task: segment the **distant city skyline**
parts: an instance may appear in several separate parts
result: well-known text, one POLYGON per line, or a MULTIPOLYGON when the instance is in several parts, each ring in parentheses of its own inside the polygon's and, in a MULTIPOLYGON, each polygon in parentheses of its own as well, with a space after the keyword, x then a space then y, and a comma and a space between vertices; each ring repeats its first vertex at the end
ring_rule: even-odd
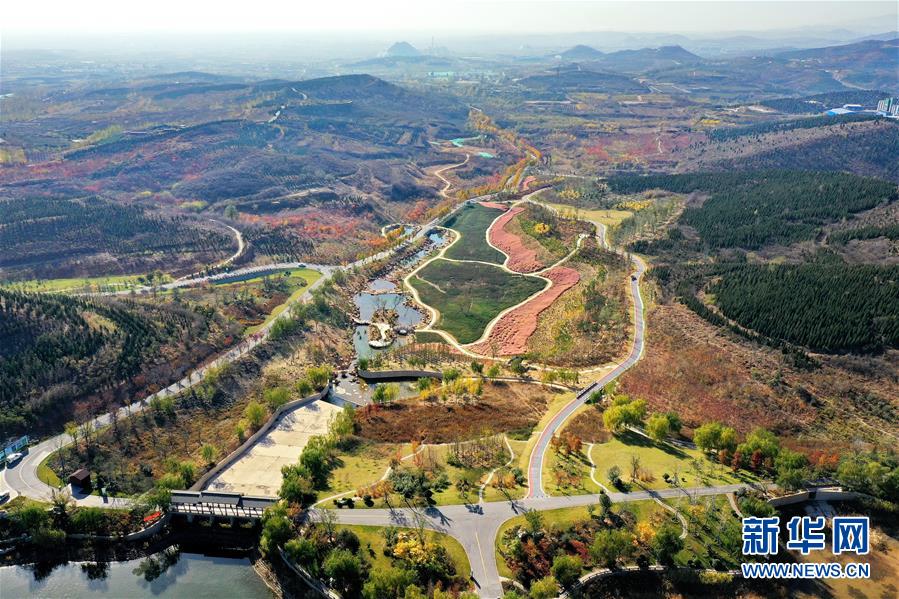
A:
POLYGON ((704 35, 719 33, 759 32, 810 29, 851 29, 872 33, 897 30, 897 2, 836 2, 798 1, 783 2, 728 0, 685 2, 674 0, 621 2, 478 0, 388 0, 384 1, 342 0, 320 3, 274 1, 249 10, 246 2, 201 0, 160 0, 150 3, 123 3, 117 0, 47 0, 41 3, 13 3, 3 7, 3 35, 13 34, 19 46, 24 35, 54 33, 64 37, 104 34, 146 33, 329 32, 387 32, 475 34, 548 33, 606 31, 677 33, 704 35))

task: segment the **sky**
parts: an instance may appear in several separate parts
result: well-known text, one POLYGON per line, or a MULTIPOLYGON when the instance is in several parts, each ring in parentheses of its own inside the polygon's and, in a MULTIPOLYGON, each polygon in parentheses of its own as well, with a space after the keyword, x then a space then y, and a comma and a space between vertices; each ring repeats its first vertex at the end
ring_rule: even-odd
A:
POLYGON ((686 2, 675 0, 665 1, 591 2, 560 0, 527 1, 515 0, 271 0, 252 2, 241 0, 43 0, 5 3, 0 16, 0 29, 5 36, 21 37, 33 33, 72 35, 120 34, 132 32, 173 33, 195 32, 210 33, 249 32, 387 31, 483 33, 551 33, 599 31, 704 33, 796 29, 807 27, 843 28, 866 22, 865 31, 876 32, 879 25, 875 18, 886 16, 880 31, 896 30, 897 2, 838 2, 798 1, 784 2, 729 0, 686 2))

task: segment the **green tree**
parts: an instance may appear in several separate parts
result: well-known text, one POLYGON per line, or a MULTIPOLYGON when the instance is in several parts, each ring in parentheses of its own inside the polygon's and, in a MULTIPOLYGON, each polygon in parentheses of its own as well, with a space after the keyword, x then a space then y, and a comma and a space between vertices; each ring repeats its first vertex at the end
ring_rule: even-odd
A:
POLYGON ((670 411, 665 414, 668 419, 670 432, 675 435, 679 434, 682 428, 682 420, 680 416, 676 412, 670 411))
POLYGON ((551 571, 553 575, 560 585, 566 588, 578 581, 583 567, 583 562, 579 557, 567 555, 558 555, 554 558, 551 571))
POLYGON ((530 599, 552 599, 558 596, 559 590, 559 585, 555 578, 550 575, 532 583, 529 594, 530 599))
POLYGON ((646 420, 646 430, 650 437, 656 441, 661 442, 667 438, 670 430, 670 423, 668 417, 663 414, 653 414, 646 420))
POLYGON ((214 444, 207 443, 202 446, 200 452, 201 456, 205 464, 213 464, 218 454, 218 449, 214 444))
POLYGON ((265 421, 267 414, 264 406, 257 401, 253 400, 246 407, 244 413, 247 422, 252 430, 258 430, 265 421))
POLYGON ((625 559, 630 556, 633 551, 633 542, 634 538, 632 534, 625 530, 617 529, 605 529, 598 532, 595 537, 590 550, 593 557, 597 562, 608 567, 614 566, 617 561, 625 559))
POLYGON ((698 448, 706 452, 714 451, 725 449, 732 452, 736 446, 736 432, 732 428, 724 426, 720 422, 712 421, 703 424, 695 430, 693 439, 698 448))
POLYGON ((330 366, 324 365, 318 367, 309 367, 306 371, 306 377, 315 389, 323 389, 329 382, 334 374, 330 366))
POLYGON ((274 555, 278 547, 282 547, 290 538, 294 536, 294 531, 287 514, 286 508, 282 505, 278 504, 266 510, 263 515, 262 522, 262 531, 260 539, 260 547, 266 555, 274 555))
POLYGON ((605 427, 610 430, 617 433, 622 431, 628 426, 636 426, 640 424, 645 417, 646 411, 646 405, 644 400, 632 400, 625 396, 619 396, 614 399, 612 405, 603 412, 603 419, 605 427))
POLYGON ((323 563, 322 568, 323 573, 329 578, 333 586, 345 596, 358 596, 362 585, 362 564, 358 556, 344 549, 335 549, 328 554, 323 563))
POLYGON ((539 511, 533 510, 525 512, 525 517, 528 532, 533 535, 539 532, 543 526, 543 518, 539 511))
POLYGON ((599 503, 601 511, 601 515, 604 519, 607 516, 611 508, 612 504, 611 498, 609 496, 604 490, 601 490, 599 498, 599 503))
POLYGON ((37 505, 27 505, 14 512, 14 519, 22 530, 30 534, 49 525, 49 514, 44 508, 37 505))
POLYGON ((76 510, 73 514, 71 519, 73 527, 80 532, 92 534, 101 533, 106 527, 106 517, 102 509, 97 507, 84 507, 76 510))
POLYGON ((308 472, 301 465, 287 465, 282 468, 282 482, 279 492, 279 497, 292 504, 300 505, 305 507, 313 503, 317 499, 317 495, 314 485, 308 472))
POLYGON ((316 545, 312 540, 303 537, 291 539, 285 543, 285 551, 291 559, 311 572, 316 573, 318 570, 317 558, 318 560, 318 551, 316 545))
POLYGON ((683 549, 684 543, 678 530, 671 526, 663 526, 656 534, 652 542, 653 551, 660 563, 667 564, 673 563, 674 556, 683 549))
POLYGON ((367 582, 363 586, 362 593, 363 599, 384 599, 404 596, 407 588, 415 583, 415 572, 404 568, 377 568, 372 571, 367 582))
POLYGON ((380 384, 376 385, 372 397, 372 401, 377 404, 385 404, 393 402, 398 398, 400 390, 398 383, 389 383, 387 384, 380 384))
POLYGON ((268 404, 269 408, 273 411, 279 408, 290 400, 290 392, 288 388, 281 386, 278 386, 263 390, 263 400, 268 404))

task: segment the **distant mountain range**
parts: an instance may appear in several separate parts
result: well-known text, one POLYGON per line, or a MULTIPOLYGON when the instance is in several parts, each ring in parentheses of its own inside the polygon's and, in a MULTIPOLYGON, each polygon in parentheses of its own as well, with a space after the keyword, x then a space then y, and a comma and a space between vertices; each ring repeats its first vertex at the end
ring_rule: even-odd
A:
POLYGON ((409 43, 404 41, 400 41, 393 44, 388 48, 385 55, 388 57, 413 57, 422 56, 421 52, 409 43))
POLYGON ((679 45, 668 45, 655 48, 644 48, 633 50, 622 50, 610 53, 604 53, 586 45, 577 45, 562 53, 558 56, 565 61, 589 61, 604 68, 627 72, 639 72, 673 66, 697 63, 703 61, 701 57, 688 51, 679 45))
POLYGON ((604 55, 604 53, 589 46, 580 44, 582 45, 577 45, 561 53, 560 56, 563 60, 585 60, 598 58, 604 55))

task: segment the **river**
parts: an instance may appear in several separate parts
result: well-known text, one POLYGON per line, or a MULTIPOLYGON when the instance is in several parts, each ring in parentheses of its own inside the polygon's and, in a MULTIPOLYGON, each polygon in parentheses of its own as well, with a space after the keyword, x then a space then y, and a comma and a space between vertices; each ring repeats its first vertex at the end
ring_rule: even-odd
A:
POLYGON ((0 595, 5 599, 36 597, 68 598, 105 597, 120 599, 134 599, 164 597, 213 597, 217 598, 238 597, 245 599, 270 599, 274 596, 252 567, 249 558, 211 557, 193 553, 178 553, 168 551, 153 555, 149 558, 99 564, 70 563, 58 566, 48 573, 31 566, 16 566, 0 567, 0 595))

